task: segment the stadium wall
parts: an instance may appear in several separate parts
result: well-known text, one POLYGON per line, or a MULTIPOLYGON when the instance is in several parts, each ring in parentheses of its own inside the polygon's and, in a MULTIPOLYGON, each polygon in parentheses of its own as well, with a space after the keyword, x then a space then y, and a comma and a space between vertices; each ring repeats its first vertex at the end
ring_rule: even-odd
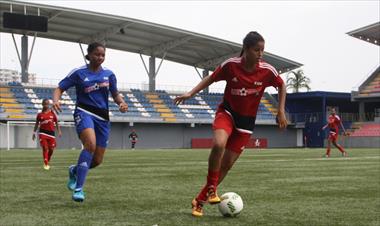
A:
POLYGON ((380 146, 380 137, 343 137, 343 136, 339 139, 339 143, 343 145, 344 148, 379 148, 380 146))
MULTIPOLYGON (((191 148, 191 138, 212 138, 212 129, 210 124, 197 124, 193 127, 189 124, 150 123, 135 123, 132 127, 128 122, 122 123, 118 122, 112 124, 111 132, 109 142, 109 148, 116 149, 126 149, 130 148, 130 142, 128 136, 132 129, 135 129, 139 137, 136 148, 191 148)), ((279 130, 276 125, 257 125, 255 129, 253 137, 264 138, 268 139, 268 148, 283 147, 297 147, 297 129, 291 127, 284 131, 279 130)), ((32 125, 11 126, 10 133, 10 144, 11 148, 38 148, 38 141, 32 141, 32 125)), ((57 148, 72 149, 80 149, 81 145, 78 138, 74 126, 69 127, 62 127, 62 137, 57 139, 57 148)), ((1 124, 0 131, 5 136, 0 136, 0 148, 5 149, 7 146, 6 125, 1 124)))

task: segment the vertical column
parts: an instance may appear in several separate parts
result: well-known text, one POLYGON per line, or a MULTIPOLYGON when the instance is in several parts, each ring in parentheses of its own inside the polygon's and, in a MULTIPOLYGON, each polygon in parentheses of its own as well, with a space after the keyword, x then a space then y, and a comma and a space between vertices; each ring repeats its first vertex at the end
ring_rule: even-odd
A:
POLYGON ((24 34, 21 38, 21 82, 27 83, 28 81, 28 37, 24 34))
POLYGON ((365 120, 365 103, 361 101, 359 103, 359 120, 360 122, 364 122, 365 120))
MULTIPOLYGON (((202 75, 203 79, 209 75, 209 71, 205 69, 204 68, 202 75)), ((209 92, 209 87, 206 88, 202 91, 206 94, 210 93, 209 92)))
POLYGON ((155 91, 156 81, 155 82, 156 74, 155 57, 156 56, 151 56, 149 59, 149 90, 150 92, 154 92, 155 91))
MULTIPOLYGON (((322 99, 322 119, 320 121, 319 127, 321 128, 326 122, 327 118, 326 111, 326 96, 323 96, 322 99)), ((317 146, 321 147, 324 147, 325 135, 326 134, 324 131, 321 134, 320 141, 321 143, 317 146)))

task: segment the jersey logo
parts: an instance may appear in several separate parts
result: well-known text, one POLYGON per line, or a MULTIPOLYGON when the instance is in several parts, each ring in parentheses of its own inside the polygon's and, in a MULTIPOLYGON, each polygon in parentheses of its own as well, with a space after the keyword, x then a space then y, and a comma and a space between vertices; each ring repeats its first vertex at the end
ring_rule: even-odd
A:
POLYGON ((78 116, 75 116, 74 120, 75 120, 76 125, 77 125, 81 122, 81 118, 80 115, 76 115, 78 116))
POLYGON ((234 82, 238 82, 238 80, 235 76, 232 80, 234 82))
POLYGON ((261 86, 262 84, 262 82, 255 81, 254 84, 254 85, 261 86))
POLYGON ((83 161, 85 162, 82 162, 78 165, 80 166, 88 168, 88 166, 87 162, 83 161))
POLYGON ((89 93, 93 91, 98 90, 103 87, 109 87, 109 82, 105 82, 101 83, 96 83, 92 86, 87 87, 84 89, 85 93, 89 93))
POLYGON ((234 95, 242 96, 246 96, 254 94, 259 95, 259 90, 255 89, 250 89, 242 88, 240 89, 231 89, 231 94, 234 95))
POLYGON ((89 81, 89 79, 87 77, 83 80, 85 81, 89 81))

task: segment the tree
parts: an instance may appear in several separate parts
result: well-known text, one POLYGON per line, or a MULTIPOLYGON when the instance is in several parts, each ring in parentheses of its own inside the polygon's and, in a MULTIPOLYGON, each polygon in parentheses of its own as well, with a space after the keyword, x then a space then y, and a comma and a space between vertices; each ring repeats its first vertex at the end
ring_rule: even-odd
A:
POLYGON ((303 71, 304 70, 300 69, 296 71, 290 71, 287 75, 287 88, 289 89, 293 89, 293 93, 298 93, 300 89, 305 88, 306 88, 308 92, 310 90, 310 86, 309 85, 311 81, 308 77, 305 76, 303 71))

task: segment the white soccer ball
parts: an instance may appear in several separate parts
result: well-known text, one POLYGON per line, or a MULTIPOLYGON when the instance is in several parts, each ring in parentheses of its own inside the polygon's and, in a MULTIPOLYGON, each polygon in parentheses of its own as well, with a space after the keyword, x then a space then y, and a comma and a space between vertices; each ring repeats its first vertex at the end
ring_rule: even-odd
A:
POLYGON ((243 201, 241 197, 237 194, 233 192, 229 192, 224 194, 220 197, 221 199, 221 201, 218 206, 220 212, 223 216, 228 217, 236 217, 243 209, 243 201))

